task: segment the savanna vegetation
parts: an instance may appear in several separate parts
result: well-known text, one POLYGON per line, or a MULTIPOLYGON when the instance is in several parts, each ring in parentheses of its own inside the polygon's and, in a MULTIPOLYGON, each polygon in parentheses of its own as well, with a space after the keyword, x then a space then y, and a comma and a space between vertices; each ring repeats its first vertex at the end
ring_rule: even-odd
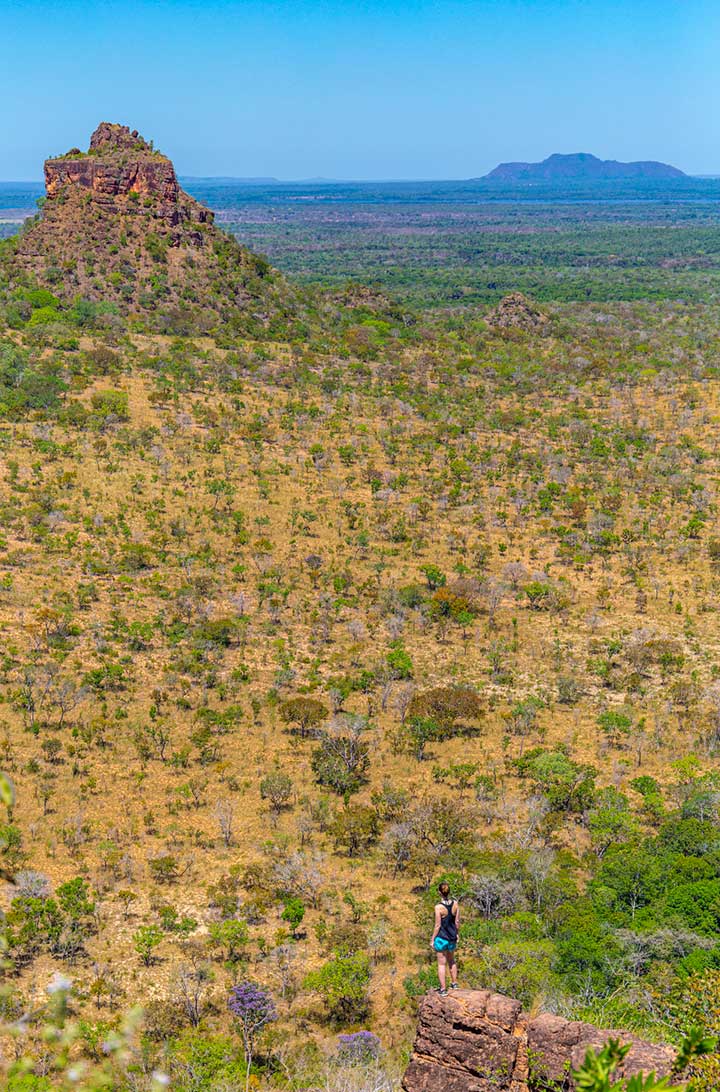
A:
MULTIPOLYGON (((713 1037, 720 1021, 720 531, 717 528, 720 317, 712 268, 682 273, 661 259, 661 237, 643 233, 643 246, 659 248, 650 276, 661 293, 606 260, 588 273, 584 246, 608 253, 621 237, 542 236, 563 269, 562 293, 538 293, 550 321, 540 334, 497 332, 469 305, 427 305, 417 285, 397 305, 385 280, 372 292, 331 286, 309 295, 302 325, 260 339, 180 330, 81 296, 65 301, 49 283, 9 280, 0 303, 0 766, 13 779, 0 824, 5 982, 1 999, 9 1086, 14 1092, 44 1092, 75 1079, 101 1088, 392 1087, 411 1040, 417 998, 435 983, 429 948, 434 884, 447 877, 463 905, 461 981, 518 996, 525 1004, 678 1043, 687 1035, 713 1037), (614 286, 596 303, 595 279, 614 286)), ((608 1088, 619 1047, 588 1063, 587 1089, 608 1088)), ((699 236, 679 222, 666 237, 666 258, 699 248, 699 236)), ((717 1054, 692 1059, 697 1089, 717 1088, 717 1054)), ((717 246, 717 227, 704 227, 708 254, 717 246)))

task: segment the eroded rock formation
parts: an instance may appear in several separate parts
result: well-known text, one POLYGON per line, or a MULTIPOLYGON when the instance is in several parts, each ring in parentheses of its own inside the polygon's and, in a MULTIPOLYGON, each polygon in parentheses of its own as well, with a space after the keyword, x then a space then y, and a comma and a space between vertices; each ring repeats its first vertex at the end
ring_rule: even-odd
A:
POLYGON ((552 1087, 567 1092, 575 1088, 570 1072, 582 1063, 588 1048, 600 1049, 611 1036, 632 1045, 619 1076, 654 1072, 659 1076, 669 1074, 676 1054, 671 1047, 644 1042, 620 1031, 602 1030, 590 1025, 547 1014, 532 1016, 525 1012, 518 1001, 487 991, 456 990, 444 997, 436 993, 428 994, 421 1003, 417 1034, 411 1059, 403 1080, 404 1092, 531 1092, 552 1087))
POLYGON ((28 222, 7 253, 6 265, 11 284, 45 286, 67 307, 81 299, 98 305, 110 325, 114 314, 135 316, 150 328, 186 336, 220 329, 260 335, 286 336, 302 307, 295 292, 269 265, 215 225, 213 214, 180 187, 172 162, 130 127, 102 122, 93 133, 87 153, 76 148, 45 162, 46 200, 39 215, 28 222))
POLYGON ((79 192, 89 193, 97 200, 122 207, 124 202, 142 197, 157 200, 156 215, 175 226, 183 221, 212 222, 213 214, 181 190, 171 160, 155 151, 138 133, 125 126, 102 122, 92 135, 88 153, 73 149, 63 156, 47 160, 44 165, 46 193, 49 200, 79 192))

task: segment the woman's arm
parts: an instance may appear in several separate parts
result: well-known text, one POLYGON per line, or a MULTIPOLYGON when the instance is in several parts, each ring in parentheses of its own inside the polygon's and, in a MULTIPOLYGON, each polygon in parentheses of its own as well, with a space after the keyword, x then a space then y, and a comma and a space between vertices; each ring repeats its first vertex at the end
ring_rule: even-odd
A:
POLYGON ((439 906, 436 905, 435 910, 435 918, 434 929, 430 941, 430 946, 434 951, 433 945, 440 929, 442 913, 439 906))
POLYGON ((459 934, 460 928, 460 908, 458 903, 456 901, 455 906, 455 917, 456 927, 459 934))

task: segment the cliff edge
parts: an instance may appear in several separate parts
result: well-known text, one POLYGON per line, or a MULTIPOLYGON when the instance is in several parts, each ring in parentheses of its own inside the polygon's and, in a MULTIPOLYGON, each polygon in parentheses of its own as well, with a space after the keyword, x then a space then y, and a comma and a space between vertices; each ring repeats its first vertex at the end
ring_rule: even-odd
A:
POLYGON ((157 202, 156 215, 174 225, 187 221, 211 224, 214 215, 181 190, 171 160, 159 153, 135 131, 126 126, 102 122, 92 135, 87 154, 74 149, 64 155, 46 160, 44 166, 46 193, 48 200, 55 200, 76 191, 89 194, 96 200, 120 210, 129 198, 149 198, 157 202))

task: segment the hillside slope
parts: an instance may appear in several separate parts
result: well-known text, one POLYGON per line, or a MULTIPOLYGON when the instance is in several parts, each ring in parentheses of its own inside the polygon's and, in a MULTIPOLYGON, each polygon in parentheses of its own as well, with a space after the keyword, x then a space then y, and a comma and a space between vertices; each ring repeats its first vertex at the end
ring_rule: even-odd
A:
POLYGON ((413 1022, 407 1001, 434 981, 427 948, 433 880, 449 872, 464 902, 463 981, 573 1010, 624 1004, 625 1020, 669 1020, 685 974, 714 965, 718 832, 713 757, 717 752, 718 547, 714 532, 719 382, 710 362, 696 379, 696 345, 716 353, 696 313, 642 310, 550 316, 539 334, 430 334, 422 351, 397 345, 368 361, 250 347, 229 353, 207 342, 132 335, 113 342, 84 334, 79 349, 53 349, 40 322, 3 339, 0 615, 6 639, 2 662, 2 762, 16 782, 19 806, 3 835, 2 868, 15 874, 18 887, 5 889, 16 1004, 35 1010, 54 970, 77 979, 76 1005, 90 1024, 116 1019, 121 1004, 143 999, 155 1049, 195 1033, 184 990, 196 980, 204 1035, 227 1028, 227 990, 245 976, 271 989, 292 1042, 329 1042, 335 1026, 371 1025, 391 1049, 400 1048, 413 1022), (78 916, 57 929, 50 891, 59 892, 78 916), (646 367, 682 339, 685 349, 654 378, 646 367))
MULTIPOLYGON (((224 310, 223 239, 207 254, 208 217, 180 193, 167 162, 134 134, 109 127, 86 157, 75 151, 49 165, 49 211, 20 239, 0 301, 0 766, 15 782, 17 804, 0 803, 0 868, 6 971, 0 1003, 19 1036, 0 1036, 5 1059, 27 1049, 35 1072, 9 1088, 48 1092, 47 985, 59 974, 79 1023, 72 1058, 100 1059, 134 1003, 144 1006, 144 1033, 115 1087, 154 1092, 153 1071, 168 1072, 177 1092, 210 1092, 245 1086, 246 1068, 231 990, 269 997, 278 1019, 265 1031, 252 1078, 295 1088, 356 1088, 366 1071, 341 1062, 401 1057, 413 1027, 416 999, 437 982, 429 946, 436 883, 445 875, 462 903, 461 982, 516 997, 523 1005, 676 1042, 691 1021, 713 1031, 720 1005, 720 643, 720 539, 718 532, 720 345, 717 305, 686 302, 542 305, 515 293, 484 316, 469 308, 402 314, 383 293, 356 287, 313 297, 338 336, 271 341, 273 301, 296 299, 270 271, 245 305, 224 310), (151 329, 161 307, 76 296, 71 266, 66 287, 26 245, 36 230, 64 248, 66 228, 91 233, 124 224, 142 261, 161 225, 168 252, 187 250, 205 273, 207 323, 194 332, 184 293, 198 290, 187 262, 172 287, 192 334, 171 337, 151 329), (242 336, 244 313, 268 307, 258 338, 242 336)), ((97 263, 115 261, 123 232, 97 248, 97 263)))

